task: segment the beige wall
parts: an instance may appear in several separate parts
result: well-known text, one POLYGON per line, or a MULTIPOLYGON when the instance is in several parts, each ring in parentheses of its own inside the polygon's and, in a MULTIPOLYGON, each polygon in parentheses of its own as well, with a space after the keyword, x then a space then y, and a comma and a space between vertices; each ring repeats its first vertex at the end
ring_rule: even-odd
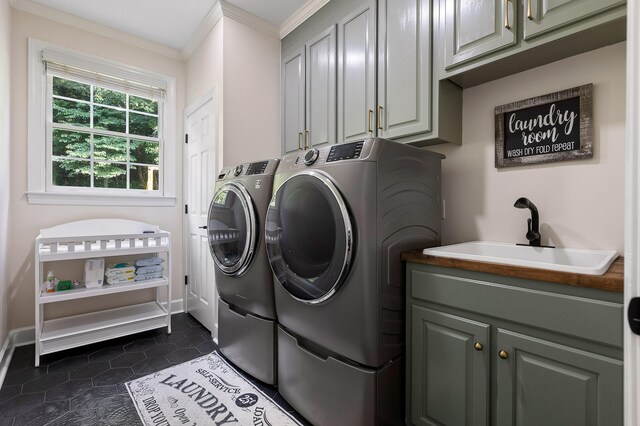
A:
POLYGON ((241 23, 224 16, 209 33, 189 58, 186 63, 187 86, 186 105, 191 106, 199 101, 207 93, 214 87, 217 95, 219 131, 217 167, 271 158, 280 158, 280 41, 241 23))
POLYGON ((266 35, 234 20, 225 18, 224 25, 224 120, 223 157, 224 165, 229 165, 280 157, 281 150, 280 135, 280 40, 266 35))
POLYGON ((11 121, 10 110, 10 65, 11 31, 11 11, 8 0, 0 0, 0 348, 5 341, 9 328, 7 312, 8 300, 9 275, 8 266, 9 230, 9 209, 11 181, 10 168, 10 125, 11 121))
POLYGON ((189 108, 202 101, 203 96, 215 89, 218 118, 218 136, 216 165, 219 170, 222 166, 222 140, 224 124, 223 107, 223 28, 224 24, 221 19, 201 42, 186 61, 186 107, 189 108))
POLYGON ((485 240, 511 242, 525 242, 527 211, 514 208, 513 204, 518 197, 525 196, 531 199, 539 209, 543 244, 580 248, 613 249, 623 254, 624 246, 625 86, 625 42, 570 58, 465 90, 463 94, 463 142, 461 147, 446 145, 431 148, 448 156, 443 163, 443 196, 446 201, 446 218, 443 223, 443 240, 445 244, 473 240, 485 240), (494 110, 496 106, 581 85, 593 82, 593 118, 594 158, 587 160, 501 169, 494 168, 495 137, 494 126, 494 110))
MULTIPOLYGON (((181 141, 185 90, 185 68, 183 62, 87 32, 14 10, 12 25, 12 59, 11 63, 12 81, 11 94, 12 116, 11 188, 10 203, 12 217, 20 219, 13 221, 10 234, 11 248, 9 259, 10 282, 8 299, 9 307, 9 328, 32 326, 34 322, 34 256, 33 241, 40 229, 71 221, 93 218, 124 218, 157 224, 173 234, 173 260, 174 300, 182 298, 182 255, 182 164, 181 145, 179 143, 176 176, 178 201, 175 207, 118 207, 29 205, 26 199, 27 181, 27 38, 32 37, 79 51, 93 54, 123 63, 175 77, 177 81, 177 118, 176 135, 166 135, 181 141)), ((84 308, 91 309, 90 300, 83 300, 84 308)), ((107 300, 98 303, 112 303, 107 300)))

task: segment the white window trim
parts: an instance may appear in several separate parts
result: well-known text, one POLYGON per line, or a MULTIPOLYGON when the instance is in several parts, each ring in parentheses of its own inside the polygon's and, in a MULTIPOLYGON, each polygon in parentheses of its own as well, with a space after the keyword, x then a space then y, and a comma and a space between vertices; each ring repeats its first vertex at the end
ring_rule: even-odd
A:
POLYGON ((79 52, 35 39, 29 37, 28 44, 28 181, 27 197, 30 204, 87 205, 133 206, 176 206, 177 161, 176 118, 176 78, 144 70, 110 60, 79 52), (162 194, 145 194, 140 192, 102 191, 86 192, 71 188, 64 190, 58 188, 54 191, 47 189, 47 145, 47 113, 46 108, 47 76, 42 57, 43 49, 54 53, 61 58, 69 65, 123 78, 129 78, 158 87, 164 87, 166 97, 162 114, 164 126, 162 150, 160 154, 162 171, 162 194))

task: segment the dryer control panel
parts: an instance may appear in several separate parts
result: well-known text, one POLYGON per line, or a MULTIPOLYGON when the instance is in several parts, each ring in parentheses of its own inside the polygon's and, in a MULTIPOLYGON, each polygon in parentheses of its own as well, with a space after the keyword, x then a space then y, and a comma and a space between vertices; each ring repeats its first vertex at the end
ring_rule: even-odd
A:
POLYGON ((361 142, 350 143, 346 143, 332 146, 326 160, 327 164, 329 162, 359 158, 360 154, 361 154, 364 142, 360 141, 361 142))

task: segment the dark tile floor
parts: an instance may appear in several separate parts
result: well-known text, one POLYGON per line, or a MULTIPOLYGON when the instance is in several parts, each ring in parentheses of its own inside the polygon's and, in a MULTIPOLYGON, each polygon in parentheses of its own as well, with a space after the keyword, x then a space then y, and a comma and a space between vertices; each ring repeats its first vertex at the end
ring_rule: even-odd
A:
MULTIPOLYGON (((94 425, 142 425, 125 386, 126 382, 209 353, 216 349, 209 332, 188 314, 177 314, 172 316, 172 332, 169 336, 164 328, 124 337, 48 355, 42 356, 39 369, 34 367, 34 345, 23 346, 15 349, 7 374, 0 390, 0 426, 39 425, 81 426, 94 425)), ((274 387, 266 385, 250 377, 245 376, 281 406, 304 424, 308 424, 291 408, 274 387)))

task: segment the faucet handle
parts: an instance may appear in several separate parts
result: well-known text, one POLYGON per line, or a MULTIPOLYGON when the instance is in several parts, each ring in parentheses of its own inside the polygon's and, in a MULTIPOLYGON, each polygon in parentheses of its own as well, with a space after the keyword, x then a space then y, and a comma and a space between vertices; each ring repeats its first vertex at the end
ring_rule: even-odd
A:
POLYGON ((528 226, 528 230, 526 236, 527 239, 531 242, 532 242, 532 245, 535 245, 539 246, 540 244, 540 240, 541 236, 539 232, 534 232, 533 229, 532 219, 528 218, 530 219, 527 219, 528 226))

